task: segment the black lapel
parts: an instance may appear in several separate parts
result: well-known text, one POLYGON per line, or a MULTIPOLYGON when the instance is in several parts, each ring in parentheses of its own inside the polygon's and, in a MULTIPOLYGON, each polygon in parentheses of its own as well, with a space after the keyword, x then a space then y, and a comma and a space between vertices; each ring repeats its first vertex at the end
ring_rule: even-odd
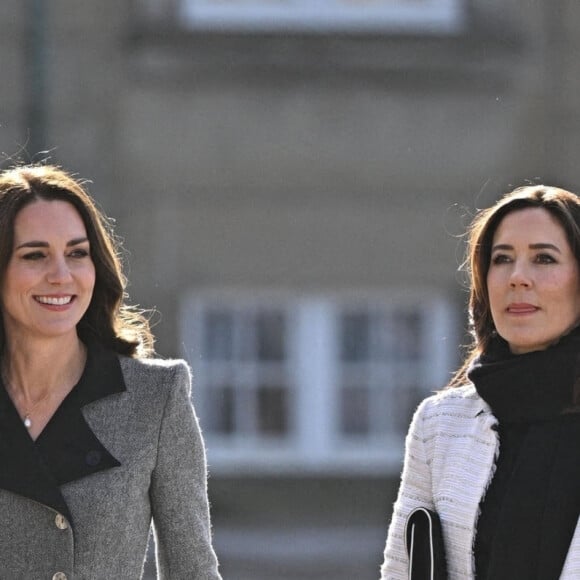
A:
POLYGON ((4 466, 0 473, 0 487, 52 507, 72 519, 62 495, 59 486, 104 470, 120 466, 120 462, 105 448, 86 421, 81 410, 82 407, 105 397, 127 391, 117 354, 93 343, 89 345, 87 363, 80 381, 63 402, 35 442, 30 437, 2 384, 0 390, 0 465, 4 466))
POLYGON ((24 496, 51 507, 70 518, 69 511, 53 476, 35 446, 6 392, 3 384, 0 393, 0 464, 3 468, 0 472, 0 488, 24 496))

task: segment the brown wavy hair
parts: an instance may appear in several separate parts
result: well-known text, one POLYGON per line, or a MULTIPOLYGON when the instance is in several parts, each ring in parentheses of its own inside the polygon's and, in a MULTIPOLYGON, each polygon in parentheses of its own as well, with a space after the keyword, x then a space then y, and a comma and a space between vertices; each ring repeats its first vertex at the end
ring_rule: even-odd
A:
MULTIPOLYGON (((101 212, 81 182, 59 167, 52 165, 26 165, 0 171, 0 280, 4 276, 13 251, 14 237, 14 225, 17 214, 26 206, 38 200, 56 200, 68 202, 77 210, 83 221, 90 245, 90 253, 95 269, 95 284, 91 301, 87 310, 77 326, 79 337, 85 341, 95 339, 120 354, 136 357, 147 357, 153 354, 154 339, 144 312, 125 303, 127 296, 125 291, 127 281, 123 273, 120 255, 121 246, 114 234, 110 220, 101 212)), ((6 337, 0 316, 0 353, 4 350, 6 337)))
POLYGON ((542 208, 549 212, 564 230, 567 240, 580 268, 580 198, 575 194, 560 188, 542 185, 531 185, 518 188, 504 195, 496 204, 477 213, 468 231, 467 255, 463 266, 469 276, 470 288, 468 313, 469 317, 469 328, 472 338, 466 358, 449 383, 448 387, 457 387, 468 382, 467 371, 473 360, 487 349, 495 332, 494 322, 492 318, 487 285, 487 278, 491 257, 491 249, 494 235, 502 219, 509 213, 528 208, 542 208))

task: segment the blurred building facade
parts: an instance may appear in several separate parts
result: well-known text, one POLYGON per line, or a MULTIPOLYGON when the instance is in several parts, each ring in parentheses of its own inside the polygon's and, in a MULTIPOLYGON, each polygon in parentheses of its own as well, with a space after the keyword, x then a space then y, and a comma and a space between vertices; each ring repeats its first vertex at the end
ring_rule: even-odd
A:
POLYGON ((114 216, 127 248, 131 299, 158 310, 158 350, 162 355, 187 357, 194 371, 194 397, 208 446, 216 544, 226 578, 237 580, 370 579, 376 577, 401 464, 404 434, 414 406, 426 394, 444 385, 459 359, 465 321, 465 296, 457 270, 462 258, 461 233, 472 211, 527 180, 580 188, 580 169, 574 158, 580 142, 579 5, 572 0, 323 0, 315 1, 142 0, 81 3, 70 0, 5 0, 0 6, 0 65, 5 77, 0 89, 0 146, 5 166, 15 160, 47 157, 93 182, 90 189, 106 212, 114 216))

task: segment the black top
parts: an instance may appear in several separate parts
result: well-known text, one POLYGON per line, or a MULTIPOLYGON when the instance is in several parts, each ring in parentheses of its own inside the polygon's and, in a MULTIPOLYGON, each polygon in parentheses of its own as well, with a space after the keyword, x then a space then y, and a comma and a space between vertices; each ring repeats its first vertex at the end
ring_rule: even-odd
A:
POLYGON ((481 514, 478 522, 475 547, 476 576, 478 580, 507 580, 520 579, 557 580, 560 576, 580 513, 580 462, 577 457, 580 441, 580 418, 575 414, 551 421, 532 423, 513 423, 499 426, 500 450, 496 472, 481 507, 481 514))
POLYGON ((84 418, 80 408, 104 397, 126 390, 118 356, 95 343, 89 343, 87 363, 80 379, 58 408, 36 441, 31 438, 4 386, 0 380, 0 477, 0 488, 16 493, 51 507, 64 515, 73 523, 70 512, 60 491, 62 485, 100 471, 121 465, 101 443, 84 418))
POLYGON ((579 335, 575 332, 547 350, 523 355, 511 355, 505 344, 495 344, 491 352, 477 360, 469 375, 480 395, 490 406, 498 420, 499 454, 493 479, 480 507, 475 546, 476 576, 478 580, 509 580, 518 579, 557 580, 560 576, 580 513, 580 462, 577 457, 580 446, 580 415, 577 411, 575 387, 578 370, 579 335))

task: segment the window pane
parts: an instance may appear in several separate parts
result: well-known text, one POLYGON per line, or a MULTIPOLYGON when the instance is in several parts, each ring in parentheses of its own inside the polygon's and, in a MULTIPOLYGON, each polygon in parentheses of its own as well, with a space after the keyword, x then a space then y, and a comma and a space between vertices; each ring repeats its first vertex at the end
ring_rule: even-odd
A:
POLYGON ((369 316, 365 313, 351 313, 342 315, 340 327, 341 355, 341 359, 346 362, 358 362, 368 360, 369 354, 369 316))
POLYGON ((404 311, 402 312, 397 312, 394 317, 394 326, 393 330, 398 338, 397 343, 398 356, 410 358, 419 358, 421 350, 422 318, 420 312, 414 311, 404 311))
POLYGON ((373 343, 373 359, 380 361, 390 361, 396 356, 397 344, 399 338, 396 333, 397 329, 393 322, 393 317, 388 313, 377 312, 373 322, 373 334, 374 338, 373 343))
POLYGON ((369 392, 367 388, 361 387, 343 387, 341 394, 341 428, 342 432, 348 435, 361 435, 368 434, 370 426, 369 423, 369 392))
POLYGON ((397 406, 397 411, 393 418, 395 430, 399 432, 404 433, 408 429, 409 423, 418 404, 425 397, 424 393, 417 384, 402 383, 394 389, 393 396, 393 401, 397 406))
POLYGON ((279 386, 267 386, 263 385, 258 388, 258 411, 259 431, 264 434, 279 435, 287 434, 288 429, 288 404, 287 389, 279 386))
POLYGON ((204 354, 210 360, 231 360, 233 357, 233 326, 234 322, 232 313, 224 310, 210 310, 205 314, 204 329, 204 354))
POLYGON ((232 434, 235 429, 235 394, 234 387, 230 386, 214 386, 208 389, 207 397, 208 396, 206 417, 208 430, 216 433, 225 434, 232 434))
POLYGON ((285 319, 282 312, 263 312, 257 315, 256 320, 256 326, 258 349, 258 359, 266 361, 282 361, 285 357, 285 319))
POLYGON ((435 31, 457 33, 464 25, 459 0, 179 0, 179 13, 186 25, 199 29, 231 28, 245 30, 288 30, 368 32, 407 31, 415 32, 425 30, 431 33, 435 31))

